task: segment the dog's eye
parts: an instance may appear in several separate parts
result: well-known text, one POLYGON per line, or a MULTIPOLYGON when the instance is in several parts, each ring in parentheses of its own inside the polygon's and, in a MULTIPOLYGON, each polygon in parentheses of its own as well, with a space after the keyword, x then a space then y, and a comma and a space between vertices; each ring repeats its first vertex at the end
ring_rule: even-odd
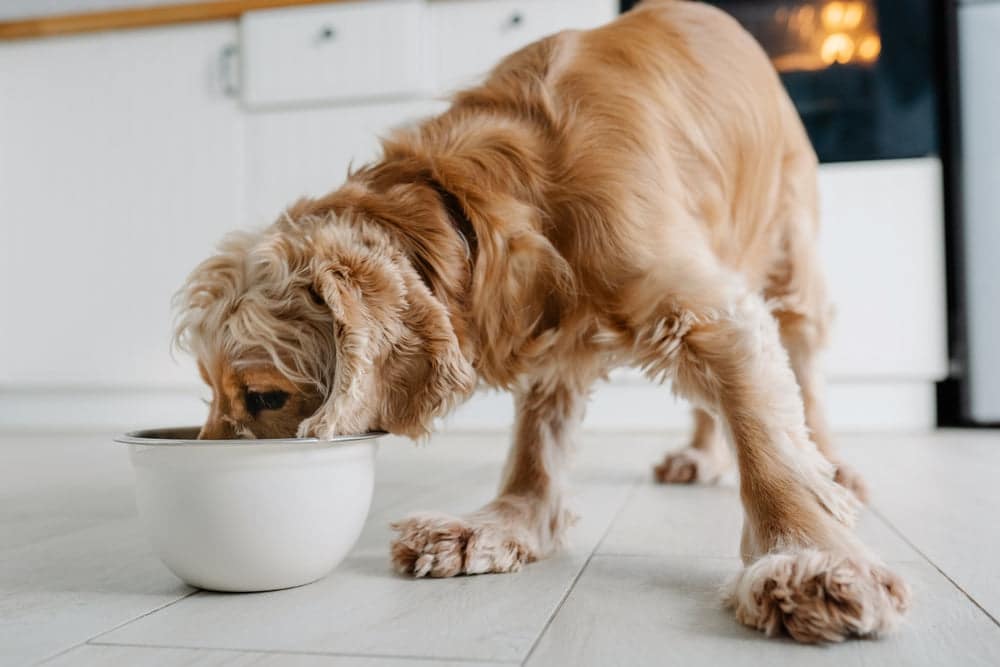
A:
POLYGON ((245 395, 245 399, 247 408, 250 413, 255 416, 260 412, 264 410, 279 410, 284 406, 289 396, 286 392, 280 391, 257 392, 248 390, 245 395))

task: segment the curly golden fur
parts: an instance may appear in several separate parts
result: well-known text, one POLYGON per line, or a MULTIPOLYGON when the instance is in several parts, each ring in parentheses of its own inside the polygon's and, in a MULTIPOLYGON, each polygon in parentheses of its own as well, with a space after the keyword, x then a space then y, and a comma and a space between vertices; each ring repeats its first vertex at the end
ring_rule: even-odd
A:
POLYGON ((907 587, 859 543, 851 528, 861 479, 836 462, 823 419, 815 354, 825 338, 829 310, 817 257, 816 159, 790 100, 762 50, 731 18, 705 5, 661 0, 645 3, 602 29, 554 34, 508 57, 478 86, 456 94, 449 111, 385 139, 381 159, 350 174, 345 185, 328 195, 295 203, 270 229, 228 237, 219 254, 197 267, 180 295, 179 342, 194 353, 215 395, 203 437, 322 436, 373 429, 424 437, 438 418, 470 395, 478 382, 514 392, 518 413, 511 452, 497 499, 469 516, 418 515, 398 522, 392 562, 404 574, 432 576, 511 571, 557 550, 573 517, 564 504, 565 471, 589 388, 616 365, 637 365, 655 380, 672 379, 675 390, 697 405, 697 430, 689 448, 669 454, 656 473, 664 483, 715 479, 732 461, 723 442, 733 442, 745 515, 742 555, 747 565, 727 595, 739 621, 770 633, 787 632, 800 641, 832 641, 888 631, 906 607, 907 587))

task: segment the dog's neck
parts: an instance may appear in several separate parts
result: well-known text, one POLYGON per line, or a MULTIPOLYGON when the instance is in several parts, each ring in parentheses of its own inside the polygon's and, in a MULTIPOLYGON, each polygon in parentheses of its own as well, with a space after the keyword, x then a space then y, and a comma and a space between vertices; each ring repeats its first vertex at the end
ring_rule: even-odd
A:
POLYGON ((405 160, 385 159, 356 170, 342 187, 320 198, 302 200, 288 210, 285 216, 295 219, 306 216, 321 217, 333 214, 345 220, 364 220, 383 227, 402 252, 409 256, 412 264, 432 292, 450 304, 461 300, 458 296, 467 290, 479 250, 479 236, 472 218, 463 203, 462 195, 432 176, 432 170, 425 165, 405 160))

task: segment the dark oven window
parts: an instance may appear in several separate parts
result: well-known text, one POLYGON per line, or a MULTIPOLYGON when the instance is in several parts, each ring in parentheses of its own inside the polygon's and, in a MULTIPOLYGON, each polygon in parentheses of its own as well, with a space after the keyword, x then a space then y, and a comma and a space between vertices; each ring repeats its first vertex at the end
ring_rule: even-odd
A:
MULTIPOLYGON (((937 153, 937 104, 934 68, 935 45, 933 0, 723 0, 712 2, 732 15, 759 40, 772 60, 796 106, 822 162, 914 157, 937 153)), ((635 3, 624 2, 623 9, 635 3)))

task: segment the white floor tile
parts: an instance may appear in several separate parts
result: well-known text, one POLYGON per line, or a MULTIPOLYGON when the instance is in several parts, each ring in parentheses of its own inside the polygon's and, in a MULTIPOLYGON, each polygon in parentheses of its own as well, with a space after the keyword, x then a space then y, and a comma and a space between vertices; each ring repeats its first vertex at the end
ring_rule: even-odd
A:
POLYGON ((416 580, 392 574, 389 568, 387 538, 377 545, 361 543, 358 551, 325 580, 297 589, 262 594, 234 595, 200 593, 101 637, 99 641, 167 646, 389 655, 453 659, 521 661, 569 588, 624 499, 628 487, 589 484, 580 490, 580 507, 585 518, 571 531, 571 547, 559 556, 529 566, 519 573, 436 580, 416 580))
POLYGON ((0 439, 0 665, 29 663, 78 644, 97 634, 176 600, 191 592, 155 560, 136 521, 130 469, 126 450, 106 436, 5 436, 0 439))
MULTIPOLYGON (((731 485, 702 486, 698 485, 664 485, 642 483, 611 528, 599 551, 603 554, 729 557, 738 557, 743 521, 743 515, 737 489, 731 485)), ((859 535, 874 552, 886 560, 921 561, 920 555, 870 511, 862 509, 856 529, 859 535)))
POLYGON ((418 582, 395 575, 389 570, 389 522, 422 509, 461 513, 478 507, 496 491, 509 434, 448 434, 419 447, 403 439, 385 438, 379 451, 375 497, 369 521, 350 559, 327 580, 300 589, 256 595, 189 594, 151 553, 135 516, 128 452, 105 436, 0 436, 0 664, 23 665, 65 651, 54 664, 347 665, 463 664, 463 660, 520 662, 550 623, 532 658, 538 665, 745 664, 1000 664, 997 647, 998 626, 922 558, 921 553, 1000 619, 1000 582, 994 562, 1000 550, 1000 432, 943 432, 922 436, 841 437, 843 456, 865 474, 873 491, 875 512, 862 515, 859 532, 873 549, 904 572, 917 591, 909 623, 899 635, 880 641, 808 649, 742 629, 714 603, 717 584, 738 569, 737 552, 742 519, 735 487, 662 487, 651 482, 651 466, 686 439, 685 434, 584 434, 573 475, 577 509, 584 519, 571 532, 568 552, 513 574, 418 582), (574 587, 574 581, 606 532, 600 550, 574 587))
POLYGON ((942 431, 931 435, 858 438, 845 439, 845 455, 866 475, 872 488, 874 507, 922 553, 996 618, 1000 619, 1000 516, 1000 438, 997 431, 942 431))
POLYGON ((102 522, 134 516, 132 477, 126 448, 112 443, 110 436, 23 436, 0 436, 0 552, 95 526, 102 522))
POLYGON ((613 667, 729 665, 891 666, 1000 665, 1000 630, 929 564, 907 563, 896 566, 914 588, 916 599, 907 623, 897 634, 878 640, 855 641, 835 646, 802 646, 788 639, 767 639, 761 634, 738 624, 718 602, 719 585, 739 570, 739 560, 681 557, 595 556, 526 664, 534 666, 563 665, 613 667))
POLYGON ((85 641, 98 634, 177 600, 191 592, 155 559, 133 520, 103 523, 95 527, 0 552, 0 664, 21 664, 33 662, 85 641))

